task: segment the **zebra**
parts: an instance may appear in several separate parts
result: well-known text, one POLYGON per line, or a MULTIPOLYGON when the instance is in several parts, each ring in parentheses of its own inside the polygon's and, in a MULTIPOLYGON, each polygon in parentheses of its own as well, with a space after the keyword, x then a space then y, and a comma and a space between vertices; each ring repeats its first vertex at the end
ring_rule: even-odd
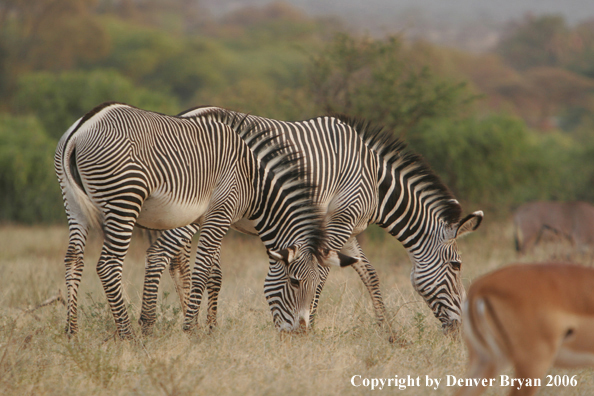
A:
MULTIPOLYGON (((323 237, 320 213, 311 201, 311 187, 305 182, 294 160, 288 157, 286 144, 280 142, 268 131, 258 131, 243 117, 205 117, 173 117, 146 111, 122 103, 108 102, 96 107, 72 125, 59 141, 55 156, 55 168, 60 183, 69 225, 69 244, 65 258, 68 305, 66 332, 70 335, 77 334, 77 292, 82 274, 84 249, 89 228, 95 226, 103 228, 104 241, 97 270, 115 320, 118 334, 123 340, 134 336, 123 299, 121 283, 123 260, 129 246, 134 225, 161 230, 195 224, 201 229, 196 258, 197 264, 191 276, 191 287, 182 328, 187 331, 194 329, 203 292, 212 267, 218 268, 221 240, 231 224, 242 221, 255 229, 268 250, 271 264, 282 266, 290 276, 274 281, 284 288, 271 309, 281 313, 278 322, 281 330, 299 330, 308 324, 311 302, 320 279, 316 256, 323 237)), ((212 115, 220 112, 213 108, 212 115)))
MULTIPOLYGON (((476 211, 463 218, 461 206, 449 190, 432 171, 422 157, 407 150, 406 144, 388 132, 364 120, 340 115, 319 117, 299 122, 287 122, 248 115, 248 120, 265 129, 272 128, 301 155, 301 163, 310 183, 315 186, 314 200, 325 216, 324 223, 326 238, 320 256, 325 266, 320 268, 321 278, 312 305, 310 321, 313 325, 319 297, 327 277, 329 264, 340 264, 343 260, 341 252, 358 260, 352 265, 366 286, 371 297, 377 321, 381 325, 385 323, 385 308, 381 295, 377 273, 365 255, 355 237, 371 224, 378 224, 403 244, 412 262, 411 281, 414 288, 423 298, 439 321, 445 334, 456 334, 461 322, 461 305, 466 293, 461 281, 461 260, 456 239, 478 228, 484 216, 482 211, 476 211)), ((183 111, 179 116, 190 117, 217 109, 241 116, 245 114, 208 106, 183 111)), ((175 251, 174 244, 170 244, 170 254, 179 269, 189 265, 186 258, 175 251)), ((212 297, 216 298, 221 280, 220 269, 216 269, 216 278, 212 278, 212 297)), ((166 231, 171 240, 179 239, 180 235, 194 230, 178 230, 166 231)), ((269 269, 269 278, 276 277, 284 268, 272 265, 269 269)), ((210 317, 216 316, 216 301, 209 300, 210 317)), ((268 278, 264 288, 267 296, 273 291, 268 278)))

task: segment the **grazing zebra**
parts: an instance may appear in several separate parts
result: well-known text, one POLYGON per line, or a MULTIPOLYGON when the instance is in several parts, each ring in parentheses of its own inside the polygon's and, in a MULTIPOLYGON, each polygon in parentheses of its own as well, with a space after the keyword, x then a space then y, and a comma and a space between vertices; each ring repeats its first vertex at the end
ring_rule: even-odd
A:
MULTIPOLYGON (((378 275, 363 252, 355 237, 371 224, 378 224, 399 240, 407 250, 412 261, 411 282, 416 291, 422 296, 442 325, 445 334, 454 331, 459 327, 462 301, 465 295, 461 279, 461 261, 455 238, 479 228, 484 212, 477 211, 461 219, 461 208, 459 203, 419 156, 405 151, 405 144, 366 122, 345 117, 321 117, 299 122, 285 122, 248 115, 247 119, 264 129, 274 128, 298 152, 309 182, 315 187, 314 200, 325 216, 326 241, 320 256, 327 264, 337 260, 339 251, 359 259, 353 266, 370 293, 378 322, 382 324, 385 319, 385 309, 380 292, 378 275)), ((176 265, 182 269, 188 261, 174 251, 181 244, 179 235, 190 235, 192 230, 169 230, 165 233, 170 239, 169 257, 185 263, 176 265)), ((271 266, 265 285, 266 297, 274 293, 274 284, 269 280, 285 270, 280 266, 271 266)), ((316 311, 318 299, 328 273, 328 267, 321 269, 322 280, 318 286, 311 311, 311 322, 316 311)), ((216 269, 212 281, 213 289, 209 295, 216 299, 221 280, 220 269, 216 269)), ((186 117, 212 112, 213 107, 201 107, 189 110, 179 115, 186 117)), ((216 313, 216 300, 209 302, 209 312, 212 324, 216 313)), ((229 114, 244 115, 226 110, 229 114)))
POLYGON ((231 224, 242 220, 255 229, 267 248, 272 263, 284 267, 290 277, 276 280, 286 291, 276 299, 273 309, 283 313, 278 326, 286 330, 294 330, 307 325, 311 303, 320 280, 316 255, 322 237, 319 211, 311 203, 311 189, 304 181, 295 161, 287 157, 285 144, 280 142, 268 131, 257 131, 243 118, 221 113, 222 124, 211 117, 171 117, 118 103, 106 103, 96 107, 72 125, 59 142, 55 157, 55 167, 62 191, 70 230, 69 245, 65 259, 68 300, 67 334, 77 333, 77 291, 82 273, 84 247, 90 225, 102 226, 104 242, 97 268, 121 338, 131 338, 133 333, 123 299, 121 281, 123 260, 129 246, 134 225, 161 230, 195 224, 201 229, 196 258, 197 265, 191 276, 191 288, 184 319, 184 329, 189 331, 195 323, 203 292, 213 266, 218 267, 221 240, 231 224))

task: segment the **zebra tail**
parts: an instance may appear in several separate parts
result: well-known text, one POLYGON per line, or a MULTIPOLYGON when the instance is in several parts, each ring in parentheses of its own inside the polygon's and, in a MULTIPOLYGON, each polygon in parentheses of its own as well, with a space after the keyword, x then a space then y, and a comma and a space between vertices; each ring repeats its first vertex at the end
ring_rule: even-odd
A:
POLYGON ((61 169, 57 169, 62 188, 67 209, 71 215, 83 224, 89 227, 100 229, 102 222, 102 218, 100 210, 92 201, 86 192, 76 163, 76 139, 73 135, 80 127, 84 122, 79 120, 66 132, 66 142, 62 152, 61 161, 61 169))

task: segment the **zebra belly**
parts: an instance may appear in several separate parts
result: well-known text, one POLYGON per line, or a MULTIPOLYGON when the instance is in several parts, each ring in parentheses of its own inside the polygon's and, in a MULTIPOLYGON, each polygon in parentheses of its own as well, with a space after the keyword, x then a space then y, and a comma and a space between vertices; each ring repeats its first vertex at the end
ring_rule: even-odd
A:
POLYGON ((152 229, 160 229, 162 230, 180 227, 193 223, 199 223, 200 217, 204 215, 208 207, 209 201, 204 199, 193 202, 184 202, 177 200, 169 194, 156 192, 152 194, 148 199, 144 201, 141 211, 137 220, 138 224, 144 227, 152 229))
POLYGON ((251 221, 245 218, 243 218, 232 225, 232 228, 243 233, 250 235, 258 235, 256 230, 253 225, 251 221))

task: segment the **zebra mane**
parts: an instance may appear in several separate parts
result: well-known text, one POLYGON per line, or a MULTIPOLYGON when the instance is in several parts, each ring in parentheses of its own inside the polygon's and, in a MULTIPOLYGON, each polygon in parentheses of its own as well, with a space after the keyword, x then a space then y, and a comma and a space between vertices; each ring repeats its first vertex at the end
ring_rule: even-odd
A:
POLYGON ((389 131, 384 130, 383 126, 374 125, 365 119, 351 117, 341 114, 332 114, 333 117, 353 128, 367 146, 374 151, 393 169, 413 171, 416 176, 422 177, 418 184, 426 185, 420 191, 431 191, 433 197, 437 198, 440 202, 438 209, 440 213, 440 218, 449 224, 454 224, 460 221, 462 210, 461 206, 447 186, 441 180, 421 155, 412 152, 404 141, 396 137, 389 131))
MULTIPOLYGON (((306 176, 305 168, 301 166, 302 156, 289 150, 291 143, 283 140, 282 136, 269 129, 262 129, 258 123, 249 121, 249 114, 241 114, 221 108, 202 106, 184 111, 180 115, 199 108, 205 108, 204 112, 189 118, 200 117, 211 117, 216 121, 226 124, 238 134, 245 142, 261 165, 260 172, 269 171, 266 175, 266 182, 289 198, 292 206, 291 212, 299 217, 299 224, 304 232, 300 236, 305 238, 312 253, 317 253, 321 248, 325 239, 322 217, 320 211, 313 201, 314 186, 306 176), (272 186, 273 178, 276 180, 272 186)), ((257 218, 262 215, 266 205, 261 205, 252 218, 257 218)))

